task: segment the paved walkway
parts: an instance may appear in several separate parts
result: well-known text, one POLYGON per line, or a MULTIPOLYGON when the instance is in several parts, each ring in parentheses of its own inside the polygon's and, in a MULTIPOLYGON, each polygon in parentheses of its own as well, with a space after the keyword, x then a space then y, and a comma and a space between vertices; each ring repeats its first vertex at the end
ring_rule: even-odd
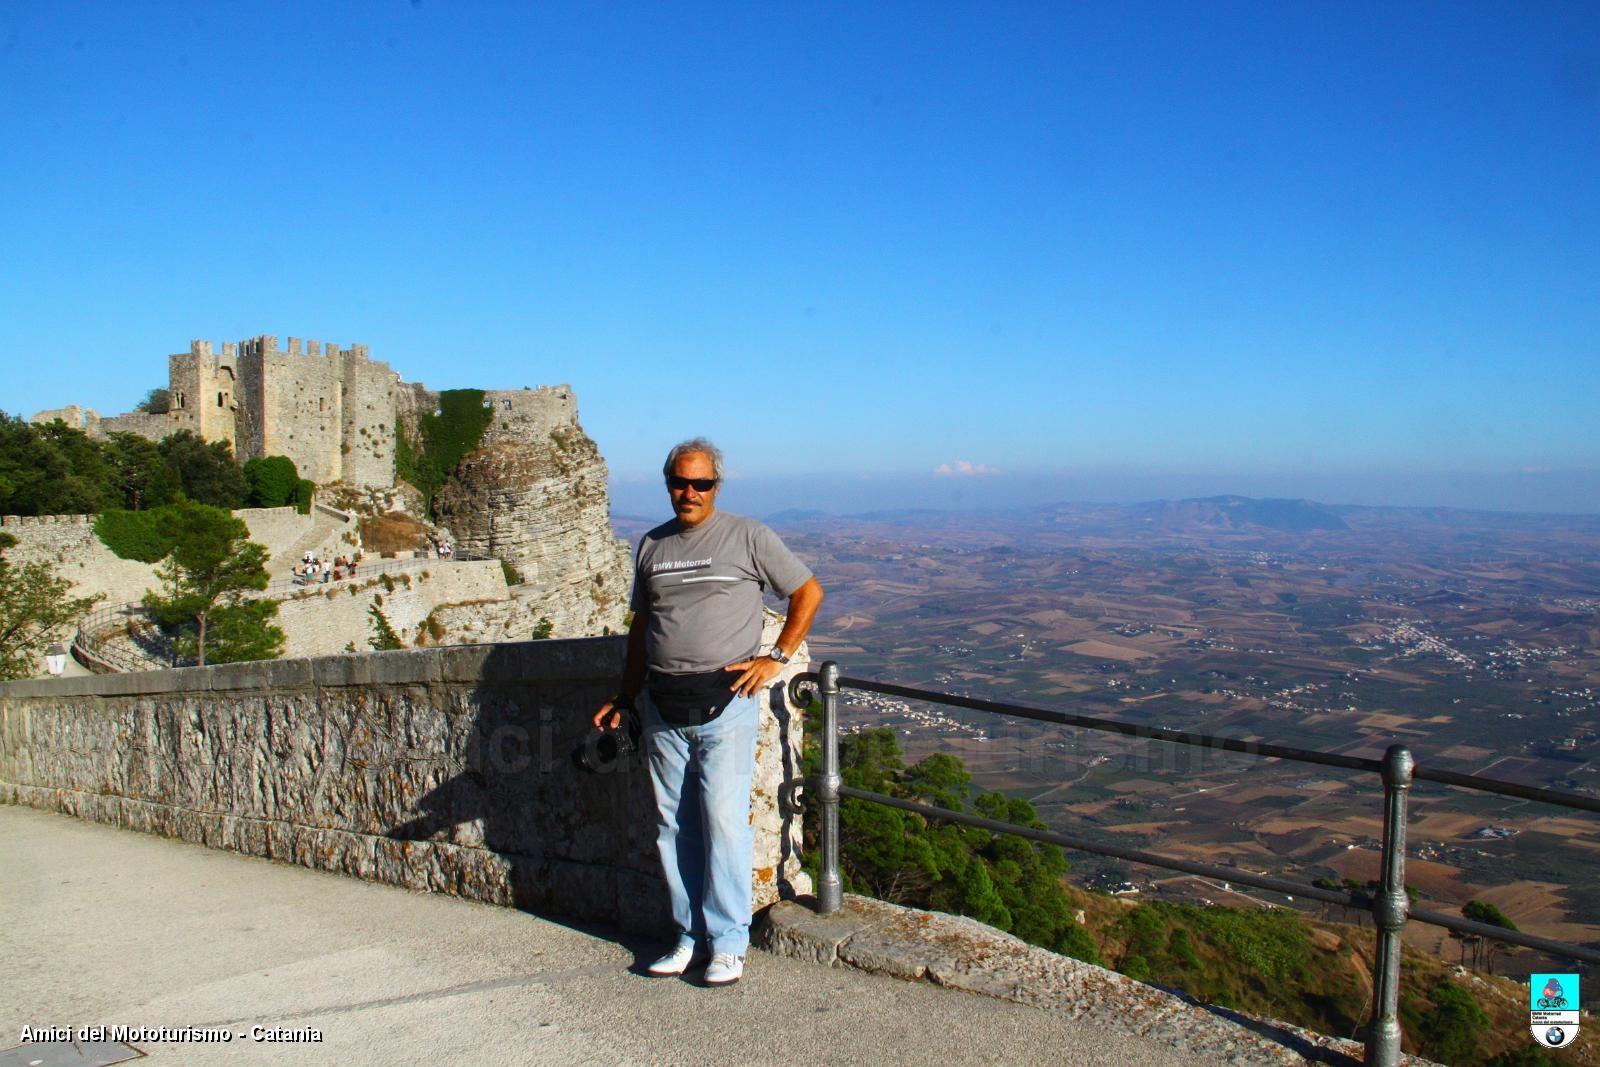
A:
POLYGON ((754 953, 742 983, 716 990, 681 979, 650 979, 634 973, 638 955, 656 948, 600 931, 584 931, 507 909, 395 889, 0 804, 0 1067, 114 1062, 137 1054, 117 1045, 84 1046, 86 1057, 64 1043, 19 1048, 23 1026, 222 1027, 236 1036, 225 1045, 131 1040, 154 1064, 800 1064, 1192 1064, 1196 1060, 1163 1043, 1000 1000, 754 953), (320 1031, 321 1043, 270 1043, 251 1040, 251 1027, 320 1031))

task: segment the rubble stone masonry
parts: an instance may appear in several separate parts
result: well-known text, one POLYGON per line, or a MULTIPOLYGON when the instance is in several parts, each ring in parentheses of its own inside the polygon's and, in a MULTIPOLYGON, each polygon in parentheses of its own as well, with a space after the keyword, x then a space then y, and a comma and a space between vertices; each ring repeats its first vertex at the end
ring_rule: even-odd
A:
MULTIPOLYGON (((0 802, 23 804, 119 826, 362 878, 661 934, 669 925, 654 844, 654 810, 642 760, 607 775, 577 771, 568 754, 589 734, 593 710, 615 690, 625 650, 621 637, 377 653, 0 684, 0 802)), ((765 697, 753 798, 756 851, 752 874, 759 906, 811 889, 798 861, 799 817, 780 803, 784 784, 800 776, 801 721, 776 688, 765 697)))

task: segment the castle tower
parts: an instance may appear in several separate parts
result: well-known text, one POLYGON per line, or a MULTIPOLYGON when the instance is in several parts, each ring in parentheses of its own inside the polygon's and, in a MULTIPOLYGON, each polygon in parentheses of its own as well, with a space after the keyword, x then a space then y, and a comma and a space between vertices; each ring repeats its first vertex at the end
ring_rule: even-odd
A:
POLYGON ((187 428, 207 441, 227 441, 238 456, 239 451, 236 436, 236 414, 240 406, 240 392, 236 377, 236 368, 227 345, 221 358, 214 356, 210 341, 193 340, 189 352, 169 355, 169 412, 174 432, 187 428))
POLYGON ((340 376, 342 423, 342 468, 344 480, 359 485, 386 485, 394 482, 395 432, 397 417, 396 395, 403 385, 400 376, 385 363, 369 360, 366 345, 354 345, 342 357, 340 376))
POLYGON ((341 394, 336 366, 337 357, 303 356, 299 338, 289 338, 290 351, 279 350, 277 336, 263 335, 240 343, 237 361, 243 399, 243 410, 240 459, 282 454, 293 461, 301 475, 323 484, 342 478, 341 394))

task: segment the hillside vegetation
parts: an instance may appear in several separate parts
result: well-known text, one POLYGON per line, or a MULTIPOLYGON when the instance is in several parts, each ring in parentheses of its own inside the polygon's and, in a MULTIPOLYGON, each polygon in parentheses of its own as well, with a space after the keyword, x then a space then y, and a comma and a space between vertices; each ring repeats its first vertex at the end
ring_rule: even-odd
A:
POLYGON ((396 426, 396 477, 411 484, 422 494, 426 508, 431 512, 433 497, 465 456, 477 448, 494 414, 483 402, 486 391, 479 389, 457 389, 441 391, 436 412, 422 414, 418 417, 415 437, 408 433, 404 424, 396 426))

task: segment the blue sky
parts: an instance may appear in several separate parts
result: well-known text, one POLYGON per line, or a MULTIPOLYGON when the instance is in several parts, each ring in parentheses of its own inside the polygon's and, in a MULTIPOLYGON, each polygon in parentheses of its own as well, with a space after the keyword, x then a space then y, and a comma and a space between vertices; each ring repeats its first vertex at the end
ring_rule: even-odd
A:
POLYGON ((0 409, 23 414, 73 401, 116 414, 165 381, 165 356, 196 338, 230 341, 264 333, 370 345, 372 356, 435 388, 569 383, 616 479, 619 506, 656 505, 658 457, 678 438, 704 432, 722 442, 750 509, 1111 499, 1233 491, 1356 502, 1600 511, 1600 8, 1593 4, 1259 4, 493 5, 452 3, 36 5, 0 0, 0 219, 0 409))

